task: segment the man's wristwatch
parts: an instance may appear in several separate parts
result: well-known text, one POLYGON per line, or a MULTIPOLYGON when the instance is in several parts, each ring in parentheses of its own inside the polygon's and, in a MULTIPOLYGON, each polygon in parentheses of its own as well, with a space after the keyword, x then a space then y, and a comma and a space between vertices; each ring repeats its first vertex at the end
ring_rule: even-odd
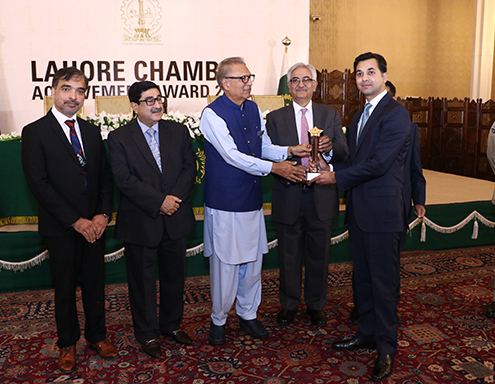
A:
POLYGON ((290 158, 294 157, 294 154, 292 150, 292 148, 294 147, 290 146, 288 147, 289 157, 290 158))

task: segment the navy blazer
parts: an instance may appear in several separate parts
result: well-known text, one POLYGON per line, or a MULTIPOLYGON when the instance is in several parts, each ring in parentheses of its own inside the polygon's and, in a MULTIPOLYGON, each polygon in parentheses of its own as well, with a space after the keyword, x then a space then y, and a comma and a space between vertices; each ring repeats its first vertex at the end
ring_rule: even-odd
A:
POLYGON ((111 216, 113 205, 113 186, 105 148, 98 128, 82 119, 77 118, 81 134, 86 161, 86 176, 68 139, 58 121, 50 110, 45 116, 23 128, 21 157, 24 172, 28 186, 38 202, 38 216, 39 232, 41 236, 58 236, 70 233, 72 224, 82 217, 91 220, 94 215, 102 213, 111 216))
POLYGON ((356 113, 350 125, 347 129, 347 141, 350 148, 350 158, 344 169, 336 171, 335 175, 339 189, 347 192, 346 197, 346 202, 348 209, 352 209, 358 225, 363 232, 402 232, 407 226, 407 213, 410 208, 410 201, 406 202, 404 197, 405 173, 405 166, 411 140, 411 124, 408 111, 387 93, 375 108, 366 124, 363 128, 357 145, 356 146, 357 126, 363 110, 356 113))
POLYGON ((110 133, 108 139, 111 166, 115 182, 121 193, 121 198, 118 209, 115 232, 115 239, 134 244, 152 247, 157 245, 163 239, 164 229, 173 241, 185 236, 193 230, 196 224, 190 197, 196 176, 196 161, 188 129, 183 125, 172 121, 160 120, 159 125, 159 133, 160 149, 163 173, 161 173, 137 120, 110 133), (183 200, 180 207, 172 216, 159 214, 161 205, 167 195, 173 195, 183 200))
MULTIPOLYGON (((294 224, 298 216, 303 192, 300 185, 296 185, 288 180, 279 176, 275 176, 272 193, 272 217, 274 221, 290 225, 294 224)), ((336 109, 322 104, 312 103, 314 125, 323 131, 322 135, 328 136, 333 143, 333 152, 331 164, 346 161, 349 155, 349 150, 342 129, 340 117, 336 109)), ((294 108, 292 104, 274 111, 268 114, 266 124, 267 132, 273 143, 282 146, 295 146, 299 144, 299 136, 297 131, 294 108)), ((334 218, 338 215, 339 207, 338 191, 336 185, 315 185, 315 203, 319 220, 326 220, 334 218)), ((301 158, 295 157, 289 160, 301 164, 301 158)))

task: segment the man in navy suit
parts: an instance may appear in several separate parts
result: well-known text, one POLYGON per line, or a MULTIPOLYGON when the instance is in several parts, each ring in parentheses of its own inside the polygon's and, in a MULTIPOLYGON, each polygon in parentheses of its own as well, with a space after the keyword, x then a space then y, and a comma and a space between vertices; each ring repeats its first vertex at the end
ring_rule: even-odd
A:
MULTIPOLYGON (((415 209, 416 216, 421 219, 424 218, 426 211, 425 207, 426 193, 426 181, 423 175, 421 160, 419 136, 418 128, 417 124, 412 123, 411 138, 411 148, 406 161, 406 165, 405 169, 406 173, 405 180, 405 201, 411 201, 415 209)), ((356 297, 353 297, 355 305, 349 316, 349 318, 352 324, 358 324, 360 320, 356 297)), ((396 88, 391 81, 387 81, 385 84, 388 93, 396 100, 396 88)), ((397 318, 399 323, 401 323, 402 318, 398 310, 397 312, 397 318)), ((408 209, 407 218, 409 219, 411 215, 411 209, 408 209)), ((404 236, 403 242, 405 242, 405 238, 404 236)))
POLYGON ((184 125, 163 119, 165 98, 161 95, 157 85, 151 81, 135 82, 129 89, 129 100, 137 118, 128 124, 110 133, 108 140, 111 164, 115 182, 121 193, 114 238, 124 241, 131 309, 135 336, 146 353, 153 357, 161 357, 161 349, 158 337, 163 334, 182 344, 193 344, 192 340, 180 327, 184 306, 183 299, 185 276, 187 235, 193 230, 196 224, 190 197, 196 175, 196 162, 188 130, 184 125), (160 291, 159 318, 157 314, 156 270, 158 264, 160 291))
POLYGON ((29 188, 37 200, 39 233, 45 241, 50 255, 50 268, 55 290, 55 315, 58 339, 57 344, 60 349, 58 364, 62 372, 72 372, 77 368, 75 358, 76 344, 80 336, 76 298, 76 286, 80 283, 86 320, 84 334, 89 346, 95 349, 103 358, 115 358, 118 353, 115 347, 106 339, 104 286, 105 282, 104 255, 105 247, 104 232, 112 213, 113 193, 111 174, 99 129, 76 115, 83 105, 88 80, 79 69, 71 67, 59 70, 54 76, 52 86, 54 106, 44 117, 24 127, 22 134, 22 165, 29 188))
POLYGON ((383 380, 392 374, 397 346, 397 326, 396 307, 398 302, 400 287, 399 265, 401 248, 408 224, 407 213, 410 208, 410 200, 406 202, 406 164, 411 142, 411 124, 408 111, 388 94, 385 87, 388 75, 386 61, 381 55, 369 52, 357 57, 354 62, 357 87, 364 95, 367 102, 364 109, 355 114, 347 132, 347 141, 350 148, 350 158, 345 167, 334 172, 324 172, 314 180, 317 184, 336 183, 339 189, 346 192, 346 217, 348 225, 351 252, 353 260, 357 302, 362 320, 355 336, 349 339, 333 343, 332 347, 337 350, 377 349, 378 355, 371 377, 375 381, 383 380))

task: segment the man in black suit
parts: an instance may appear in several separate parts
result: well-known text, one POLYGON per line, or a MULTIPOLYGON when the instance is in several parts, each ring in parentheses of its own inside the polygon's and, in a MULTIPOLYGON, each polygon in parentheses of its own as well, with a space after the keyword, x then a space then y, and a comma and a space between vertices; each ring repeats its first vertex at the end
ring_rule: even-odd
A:
POLYGON ((188 130, 184 125, 170 121, 162 120, 165 99, 160 93, 158 86, 151 81, 135 82, 128 91, 131 106, 137 118, 127 125, 111 132, 108 139, 111 163, 114 179, 121 193, 114 238, 124 241, 128 276, 129 294, 135 335, 145 352, 154 358, 162 355, 158 337, 161 333, 182 344, 192 344, 192 340, 180 327, 184 307, 183 298, 184 291, 187 235, 195 228, 195 222, 190 195, 195 182, 196 162, 188 130), (156 276, 156 266, 158 262, 160 293, 159 319, 157 315, 156 276))
POLYGON ((80 334, 76 303, 76 286, 80 283, 86 321, 84 334, 89 345, 105 358, 117 357, 117 349, 106 339, 104 287, 105 283, 104 256, 105 247, 104 232, 112 211, 113 196, 111 174, 107 161, 106 151, 98 128, 75 116, 83 104, 88 81, 82 72, 73 67, 60 69, 53 78, 52 91, 55 106, 44 117, 24 127, 22 134, 22 165, 28 185, 38 202, 38 216, 39 234, 45 239, 50 255, 50 267, 55 290, 55 313, 58 339, 57 344, 60 349, 58 364, 61 371, 70 373, 76 369, 75 350, 80 334))
POLYGON ((355 114, 346 136, 350 151, 350 158, 345 167, 334 172, 324 172, 313 181, 317 183, 330 184, 336 183, 340 190, 346 191, 346 217, 348 225, 351 252, 353 260, 355 285, 357 302, 362 320, 355 336, 349 339, 332 343, 335 350, 348 351, 363 349, 377 349, 378 355, 371 377, 375 381, 383 380, 392 374, 397 346, 397 323, 396 310, 400 288, 400 252, 408 224, 407 215, 411 203, 406 198, 406 169, 411 140, 411 124, 408 111, 391 97, 386 91, 387 65, 383 56, 369 52, 357 57, 354 62, 357 88, 364 94, 367 102, 364 109, 355 114))
MULTIPOLYGON (((327 325, 324 309, 326 303, 328 266, 333 220, 339 214, 339 199, 336 185, 320 185, 301 183, 294 183, 280 176, 275 176, 272 194, 272 218, 276 225, 278 241, 280 272, 280 284, 279 293, 281 309, 277 316, 277 320, 280 325, 290 325, 295 317, 301 300, 302 282, 302 267, 305 263, 305 287, 304 296, 308 313, 313 324, 319 326, 327 325)), ((349 152, 342 129, 338 111, 331 107, 312 102, 312 97, 317 85, 315 67, 297 62, 288 71, 287 76, 289 88, 293 102, 289 105, 268 114, 266 127, 273 144, 284 146, 294 146, 308 142, 307 128, 315 126, 323 131, 320 140, 319 150, 332 163, 340 162, 347 159, 349 152)), ((294 157, 298 164, 307 165, 307 158, 294 157)))

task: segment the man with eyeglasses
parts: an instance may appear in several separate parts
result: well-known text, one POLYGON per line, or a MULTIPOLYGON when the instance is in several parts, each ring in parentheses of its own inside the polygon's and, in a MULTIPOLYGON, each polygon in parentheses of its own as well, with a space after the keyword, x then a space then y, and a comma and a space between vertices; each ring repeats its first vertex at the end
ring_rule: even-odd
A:
POLYGON ((224 60, 218 65, 217 82, 225 93, 203 110, 200 127, 205 139, 206 165, 204 183, 205 222, 204 227, 204 256, 209 257, 212 312, 208 341, 215 346, 226 342, 225 327, 229 310, 236 299, 236 312, 240 319, 240 327, 253 338, 262 339, 270 336, 262 322, 257 319, 257 310, 261 300, 261 273, 263 254, 268 252, 266 232, 262 206, 262 182, 261 177, 273 173, 295 182, 304 181, 304 167, 297 166, 296 162, 286 161, 290 155, 307 156, 310 150, 308 145, 284 146, 274 146, 266 134, 261 112, 256 104, 249 99, 254 78, 241 57, 232 57, 224 60))
POLYGON ((83 72, 74 67, 59 69, 53 77, 52 92, 54 106, 45 116, 22 129, 22 164, 27 183, 38 203, 38 227, 50 253, 49 264, 55 292, 55 318, 57 330, 59 352, 58 365, 62 374, 76 371, 76 345, 80 337, 76 292, 76 287, 80 285, 85 318, 84 335, 88 345, 104 358, 116 358, 119 352, 106 337, 105 316, 105 237, 104 233, 113 208, 113 192, 111 174, 104 145, 98 128, 77 116, 84 102, 88 81, 83 72))
POLYGON ((153 357, 161 357, 161 347, 158 339, 160 334, 165 335, 182 344, 193 344, 192 339, 180 328, 184 305, 183 301, 186 255, 186 237, 196 226, 190 198, 196 175, 196 162, 188 130, 184 125, 163 119, 165 98, 161 95, 157 85, 149 81, 135 82, 129 89, 129 100, 137 118, 130 123, 110 133, 108 140, 111 164, 115 182, 121 193, 114 238, 124 241, 130 301, 135 336, 146 353, 153 357), (160 295, 159 316, 157 316, 156 269, 158 263, 160 295))
MULTIPOLYGON (((277 316, 277 322, 284 326, 290 325, 295 319, 302 294, 302 266, 305 265, 304 294, 306 309, 312 324, 321 327, 326 325, 326 315, 324 311, 327 295, 327 283, 328 267, 333 220, 339 214, 339 199, 336 185, 319 185, 294 182, 283 177, 275 176, 272 191, 272 218, 276 225, 278 244, 280 272, 279 296, 281 308, 277 316)), ((331 165, 348 159, 349 150, 342 129, 340 118, 337 109, 312 102, 312 97, 317 85, 315 67, 309 64, 296 63, 288 71, 287 76, 289 89, 292 97, 292 104, 268 114, 266 124, 268 133, 273 143, 279 145, 295 145, 308 142, 308 128, 316 127, 323 130, 319 142, 319 150, 331 165)), ((308 165, 307 158, 293 157, 299 164, 308 165)))

